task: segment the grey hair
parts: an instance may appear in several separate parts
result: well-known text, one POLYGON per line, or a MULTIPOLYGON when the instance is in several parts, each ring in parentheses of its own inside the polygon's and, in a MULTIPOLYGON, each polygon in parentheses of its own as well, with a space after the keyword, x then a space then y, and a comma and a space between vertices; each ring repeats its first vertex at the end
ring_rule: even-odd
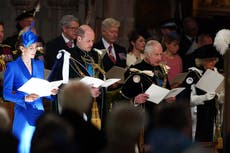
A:
POLYGON ((147 41, 147 42, 145 46, 144 52, 145 54, 148 53, 152 53, 153 51, 153 49, 154 51, 157 46, 161 48, 162 48, 161 43, 159 41, 155 40, 151 40, 147 41))
POLYGON ((69 26, 71 21, 75 21, 75 22, 79 23, 79 19, 77 18, 73 15, 64 15, 59 22, 60 27, 62 28, 64 26, 69 26))
POLYGON ((120 22, 117 20, 113 18, 107 18, 103 20, 102 23, 101 30, 103 31, 111 27, 118 27, 119 29, 120 25, 120 22))

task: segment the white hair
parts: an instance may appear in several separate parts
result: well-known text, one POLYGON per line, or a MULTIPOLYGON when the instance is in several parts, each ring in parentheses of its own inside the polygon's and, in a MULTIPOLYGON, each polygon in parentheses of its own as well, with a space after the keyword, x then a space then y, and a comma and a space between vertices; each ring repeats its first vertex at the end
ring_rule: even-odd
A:
POLYGON ((151 40, 147 41, 147 42, 145 46, 144 52, 145 54, 148 53, 152 53, 155 49, 155 48, 159 47, 162 48, 162 47, 161 43, 156 40, 151 40))

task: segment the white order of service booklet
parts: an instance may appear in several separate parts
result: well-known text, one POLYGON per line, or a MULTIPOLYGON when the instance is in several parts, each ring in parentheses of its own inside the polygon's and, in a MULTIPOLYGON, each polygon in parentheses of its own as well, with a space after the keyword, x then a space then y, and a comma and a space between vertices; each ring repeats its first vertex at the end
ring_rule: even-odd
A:
POLYGON ((25 83, 19 88, 18 87, 18 91, 20 91, 24 92, 28 94, 32 94, 33 93, 39 95, 40 97, 49 96, 51 95, 51 91, 54 89, 58 89, 58 88, 63 82, 63 80, 55 81, 50 82, 46 80, 38 78, 34 78, 34 77, 32 78, 25 83))
POLYGON ((99 87, 108 87, 113 84, 119 81, 121 79, 112 78, 114 79, 108 79, 104 81, 98 78, 91 77, 87 76, 86 76, 80 80, 82 82, 86 84, 87 85, 98 88, 99 87))
POLYGON ((170 90, 167 89, 154 84, 153 84, 144 92, 149 95, 148 101, 158 104, 164 99, 171 98, 169 97, 174 97, 184 90, 185 89, 184 87, 174 88, 170 90))
POLYGON ((209 69, 208 68, 199 80, 195 86, 200 89, 207 92, 214 92, 218 93, 222 91, 224 91, 224 76, 221 74, 212 70, 209 69))

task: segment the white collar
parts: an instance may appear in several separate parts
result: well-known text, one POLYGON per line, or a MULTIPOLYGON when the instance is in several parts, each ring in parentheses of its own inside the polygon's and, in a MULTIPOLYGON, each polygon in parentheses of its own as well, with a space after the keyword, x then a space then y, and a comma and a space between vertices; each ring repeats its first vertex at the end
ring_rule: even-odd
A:
POLYGON ((62 36, 66 44, 67 43, 70 41, 72 41, 67 38, 67 36, 66 38, 62 32, 62 36))
MULTIPOLYGON (((203 71, 195 67, 191 67, 187 70, 197 71, 201 76, 203 72, 203 71)), ((218 72, 218 71, 216 67, 214 67, 213 71, 218 72)))
MULTIPOLYGON (((107 49, 110 45, 102 36, 102 41, 104 45, 105 49, 107 49)), ((112 46, 113 46, 113 45, 112 44, 112 46)))
POLYGON ((189 70, 196 71, 201 75, 202 75, 203 71, 195 67, 191 67, 187 69, 189 70))

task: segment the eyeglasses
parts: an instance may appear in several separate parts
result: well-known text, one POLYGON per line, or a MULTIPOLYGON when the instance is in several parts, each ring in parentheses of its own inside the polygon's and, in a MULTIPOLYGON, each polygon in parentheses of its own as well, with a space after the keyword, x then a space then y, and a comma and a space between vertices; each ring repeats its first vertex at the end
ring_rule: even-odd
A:
POLYGON ((71 29, 71 30, 75 31, 79 28, 77 27, 67 27, 67 29, 71 29))

